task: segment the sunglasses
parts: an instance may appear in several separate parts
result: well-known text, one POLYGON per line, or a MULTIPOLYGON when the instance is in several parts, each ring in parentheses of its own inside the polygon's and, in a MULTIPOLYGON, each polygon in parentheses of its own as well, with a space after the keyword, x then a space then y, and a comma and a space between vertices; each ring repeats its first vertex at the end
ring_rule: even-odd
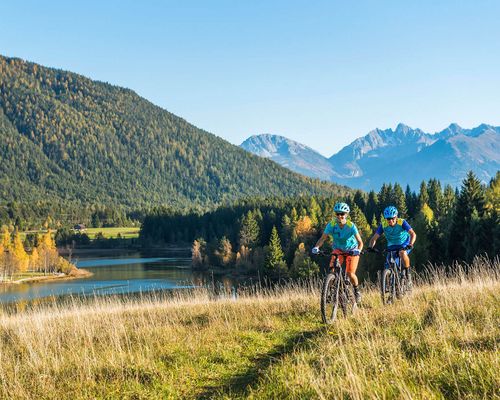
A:
POLYGON ((346 213, 336 213, 336 216, 342 217, 340 216, 346 216, 346 213))
POLYGON ((396 219, 398 217, 394 217, 390 218, 386 218, 387 221, 391 221, 396 219))

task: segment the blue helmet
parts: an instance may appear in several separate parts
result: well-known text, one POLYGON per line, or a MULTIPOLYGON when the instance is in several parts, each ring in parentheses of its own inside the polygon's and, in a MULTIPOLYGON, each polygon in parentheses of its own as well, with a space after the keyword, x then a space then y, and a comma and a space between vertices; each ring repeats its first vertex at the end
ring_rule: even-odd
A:
POLYGON ((393 218, 398 216, 398 210, 393 206, 389 206, 385 208, 383 214, 385 219, 386 218, 393 218))
POLYGON ((334 208, 334 212, 337 213, 348 213, 350 212, 350 208, 349 207, 346 203, 340 202, 339 202, 335 204, 334 208))

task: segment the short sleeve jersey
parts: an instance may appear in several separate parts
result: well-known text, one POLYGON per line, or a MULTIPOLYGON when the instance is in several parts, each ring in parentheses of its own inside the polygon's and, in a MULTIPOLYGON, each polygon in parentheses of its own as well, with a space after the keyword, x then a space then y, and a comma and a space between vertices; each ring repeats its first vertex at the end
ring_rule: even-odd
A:
POLYGON ((358 232, 358 230, 354 223, 348 220, 343 227, 335 221, 330 221, 332 222, 328 223, 323 233, 330 236, 334 239, 333 240, 332 248, 344 251, 355 249, 357 246, 357 241, 355 237, 358 232))
POLYGON ((385 234, 387 242, 387 247, 390 248, 391 247, 404 246, 408 245, 410 241, 410 236, 408 232, 412 229, 408 222, 402 218, 398 218, 396 224, 392 227, 388 224, 386 220, 382 220, 382 222, 377 229, 376 232, 379 236, 385 234))

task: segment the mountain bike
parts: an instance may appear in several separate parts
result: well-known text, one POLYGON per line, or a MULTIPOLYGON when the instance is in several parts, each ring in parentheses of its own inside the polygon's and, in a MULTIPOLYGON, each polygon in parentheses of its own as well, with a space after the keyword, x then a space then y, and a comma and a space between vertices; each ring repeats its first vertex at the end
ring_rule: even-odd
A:
MULTIPOLYGON (((321 309, 322 319, 324 323, 329 324, 333 323, 337 318, 339 308, 341 308, 345 318, 355 313, 357 309, 357 304, 354 295, 352 285, 347 275, 345 264, 342 266, 339 260, 339 256, 353 256, 352 252, 344 252, 340 254, 331 254, 331 258, 328 272, 324 279, 321 296, 321 309)), ((323 252, 318 253, 323 256, 327 256, 330 254, 323 252)))
POLYGON ((386 256, 386 260, 384 264, 384 268, 381 272, 380 279, 380 288, 381 298, 384 305, 391 304, 397 299, 401 299, 404 295, 410 291, 411 287, 408 281, 405 269, 402 265, 399 255, 399 251, 409 249, 409 247, 402 247, 398 249, 390 250, 386 249, 382 251, 375 249, 366 249, 368 251, 385 254, 386 256))

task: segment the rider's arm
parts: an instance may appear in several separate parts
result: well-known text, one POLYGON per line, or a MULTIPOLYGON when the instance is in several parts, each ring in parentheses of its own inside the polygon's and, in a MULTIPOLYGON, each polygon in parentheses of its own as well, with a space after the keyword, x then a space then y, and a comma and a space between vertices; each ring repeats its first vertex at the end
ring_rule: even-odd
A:
POLYGON ((369 247, 372 248, 375 246, 377 239, 381 236, 377 233, 375 233, 372 237, 369 242, 369 247))
POLYGON ((355 237, 357 241, 358 245, 358 247, 357 247, 360 252, 363 248, 363 242, 359 233, 356 233, 355 237))
POLYGON ((328 235, 324 233, 323 233, 319 240, 317 242, 315 246, 316 247, 320 248, 323 245, 324 241, 328 238, 328 235))
POLYGON ((417 235, 416 234, 414 230, 412 229, 411 228, 408 232, 410 235, 410 244, 413 246, 416 240, 417 235))

